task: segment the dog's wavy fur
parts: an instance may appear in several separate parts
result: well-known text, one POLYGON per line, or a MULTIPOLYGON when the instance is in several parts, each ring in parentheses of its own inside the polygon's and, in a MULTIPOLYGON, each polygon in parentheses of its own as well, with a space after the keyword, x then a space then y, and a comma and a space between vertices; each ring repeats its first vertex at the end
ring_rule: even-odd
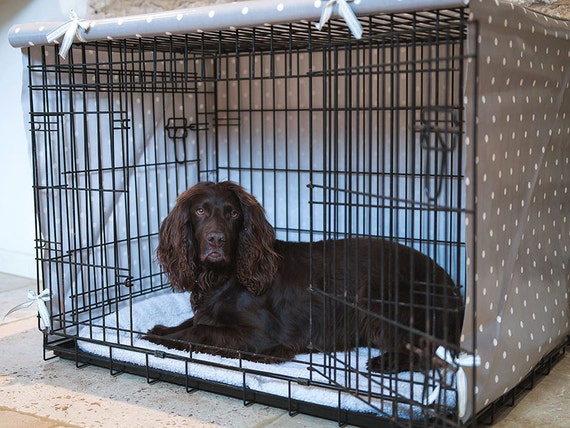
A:
POLYGON ((194 316, 180 325, 172 327, 157 325, 146 334, 145 339, 171 348, 191 350, 232 357, 240 356, 254 361, 273 362, 288 360, 300 353, 323 351, 330 352, 365 346, 379 348, 383 353, 367 362, 370 371, 393 372, 431 367, 434 348, 444 342, 452 349, 458 348, 463 312, 460 291, 445 271, 430 258, 415 250, 387 239, 359 238, 309 243, 292 243, 276 240, 274 230, 266 219, 264 210, 253 196, 233 182, 201 182, 180 195, 174 208, 161 224, 157 257, 174 290, 191 292, 191 302, 194 316))

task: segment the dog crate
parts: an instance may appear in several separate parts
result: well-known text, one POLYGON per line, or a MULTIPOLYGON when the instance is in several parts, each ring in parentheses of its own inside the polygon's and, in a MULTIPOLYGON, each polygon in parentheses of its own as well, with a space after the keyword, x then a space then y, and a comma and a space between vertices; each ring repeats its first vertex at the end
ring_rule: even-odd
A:
MULTIPOLYGON (((564 349, 568 333, 570 136, 570 24, 504 2, 460 1, 267 1, 227 4, 134 17, 87 21, 74 18, 46 41, 57 24, 16 25, 10 31, 10 42, 24 52, 24 102, 29 124, 37 220, 38 290, 50 290, 48 325, 44 329, 44 349, 82 364, 95 364, 145 376, 149 382, 159 379, 283 408, 357 425, 457 425, 473 423, 485 410, 509 396, 541 363, 553 361, 564 349), (173 293, 155 261, 159 226, 180 193, 200 180, 239 182, 262 203, 279 239, 310 242, 323 239, 380 236, 415 248, 438 262, 464 291, 465 307, 460 348, 442 342, 433 368, 422 372, 368 373, 364 362, 377 351, 363 347, 344 352, 302 355, 284 364, 265 364, 165 349, 140 338, 155 323, 173 325, 189 317, 189 295, 173 293), (447 351, 462 351, 453 359, 447 351)), ((352 297, 330 294, 327 299, 344 299, 347 310, 353 310, 352 297)))

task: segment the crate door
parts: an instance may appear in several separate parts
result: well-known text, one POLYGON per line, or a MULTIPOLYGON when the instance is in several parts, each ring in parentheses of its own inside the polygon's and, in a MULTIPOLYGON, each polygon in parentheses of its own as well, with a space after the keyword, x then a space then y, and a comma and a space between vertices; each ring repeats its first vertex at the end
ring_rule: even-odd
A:
MULTIPOLYGON (((322 115, 313 135, 322 159, 322 172, 313 176, 311 199, 314 231, 328 239, 381 238, 410 247, 428 256, 445 269, 457 285, 465 286, 465 191, 463 179, 464 152, 463 145, 463 64, 464 22, 460 12, 442 28, 436 13, 433 21, 426 20, 422 32, 414 33, 414 15, 378 17, 377 34, 362 43, 341 43, 322 51, 322 61, 313 67, 313 87, 321 88, 316 98, 323 100, 322 115), (394 31, 385 33, 386 25, 394 31)), ((377 355, 379 351, 362 346, 357 352, 329 353, 326 374, 332 384, 344 391, 356 393, 376 411, 389 414, 403 406, 410 412, 425 404, 425 394, 439 382, 438 375, 431 372, 422 374, 370 375, 362 361, 377 355), (427 386, 415 389, 416 383, 427 386)), ((328 244, 324 264, 315 268, 324 270, 325 285, 322 294, 325 304, 325 317, 345 320, 339 340, 348 342, 361 335, 361 325, 354 321, 364 317, 371 308, 357 304, 358 296, 350 292, 349 282, 362 281, 370 287, 384 287, 384 284, 373 284, 369 278, 355 278, 360 274, 347 270, 352 261, 368 260, 369 264, 379 263, 366 248, 355 248, 350 244, 328 244), (338 254, 343 254, 343 261, 339 261, 338 254), (341 271, 343 278, 335 278, 341 271)), ((382 323, 403 304, 393 290, 386 290, 384 295, 393 295, 386 313, 372 316, 382 323)), ((398 273, 404 263, 396 255, 387 262, 386 272, 398 273)), ((411 292, 427 292, 418 284, 410 284, 411 292)), ((404 334, 413 334, 411 325, 403 325, 404 334)), ((458 314, 456 322, 460 325, 463 321, 458 314)))

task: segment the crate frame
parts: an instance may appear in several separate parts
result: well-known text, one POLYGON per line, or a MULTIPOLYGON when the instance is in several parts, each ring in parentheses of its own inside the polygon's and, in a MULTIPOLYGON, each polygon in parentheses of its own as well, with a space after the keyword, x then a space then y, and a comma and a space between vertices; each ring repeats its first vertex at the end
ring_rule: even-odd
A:
MULTIPOLYGON (((38 213, 38 270, 42 276, 39 279, 38 292, 41 284, 49 284, 52 291, 59 298, 49 304, 55 328, 49 334, 45 332, 44 351, 57 350, 63 356, 74 359, 79 363, 82 359, 97 360, 93 355, 85 354, 80 349, 80 343, 90 342, 109 347, 110 357, 106 363, 98 362, 110 366, 113 373, 115 368, 124 364, 113 358, 112 349, 120 349, 122 346, 115 346, 106 342, 79 336, 78 329, 80 324, 85 324, 86 320, 77 314, 74 308, 80 308, 93 299, 93 306, 85 312, 88 324, 94 320, 104 320, 105 316, 117 312, 119 308, 146 294, 150 290, 154 292, 168 287, 162 276, 152 268, 143 275, 131 275, 131 269, 104 264, 121 258, 120 249, 110 253, 101 252, 100 260, 107 259, 105 263, 99 263, 97 257, 85 265, 81 260, 81 251, 71 251, 57 239, 44 239, 57 229, 66 232, 69 226, 77 222, 79 217, 72 216, 65 224, 42 220, 42 210, 47 206, 53 208, 59 204, 58 209, 64 210, 70 206, 65 198, 42 199, 42 192, 46 193, 49 190, 52 195, 71 190, 66 182, 57 180, 47 185, 44 177, 38 172, 45 166, 47 170, 54 159, 66 165, 65 145, 77 138, 72 132, 52 138, 58 126, 66 126, 68 123, 64 115, 71 113, 80 117, 82 113, 74 110, 75 103, 81 104, 81 99, 75 99, 71 102, 64 95, 70 94, 73 99, 74 85, 65 85, 65 78, 70 77, 70 81, 80 75, 80 69, 88 70, 90 66, 105 64, 106 60, 85 62, 85 54, 90 49, 118 59, 112 63, 108 73, 96 67, 88 77, 98 79, 94 90, 100 95, 108 91, 107 103, 101 105, 107 108, 105 120, 100 121, 101 111, 97 110, 98 124, 104 124, 117 133, 118 137, 112 137, 107 150, 111 154, 111 167, 103 167, 100 164, 96 169, 99 174, 100 184, 109 178, 113 184, 106 190, 98 189, 101 194, 106 192, 115 195, 125 191, 115 185, 126 182, 130 170, 146 167, 145 164, 115 168, 115 159, 128 165, 131 158, 128 157, 136 154, 136 149, 132 149, 122 158, 119 156, 115 158, 121 143, 137 135, 130 123, 136 123, 128 114, 126 116, 114 110, 114 96, 126 88, 135 92, 171 94, 174 101, 178 90, 200 92, 205 103, 195 102, 192 112, 206 117, 211 114, 214 118, 212 121, 196 120, 190 124, 186 117, 164 117, 164 128, 160 135, 153 135, 155 146, 164 143, 164 152, 167 153, 166 142, 169 138, 187 153, 189 139, 191 150, 198 154, 193 161, 187 163, 195 163, 195 167, 187 167, 183 174, 172 174, 172 179, 178 183, 167 186, 167 204, 156 203, 161 218, 168 211, 168 206, 173 204, 173 196, 184 187, 183 184, 193 183, 198 179, 214 179, 232 178, 250 188, 267 208, 270 219, 274 221, 278 236, 288 239, 320 239, 322 237, 354 236, 390 236, 412 246, 415 246, 440 262, 462 286, 465 286, 468 302, 462 345, 469 352, 480 352, 485 359, 484 369, 466 369, 469 388, 466 394, 469 407, 462 416, 453 415, 451 419, 443 418, 443 424, 457 425, 461 420, 464 422, 488 405, 501 393, 497 388, 503 388, 486 383, 487 373, 494 370, 489 370, 489 362, 494 352, 485 348, 478 348, 477 343, 484 345, 490 337, 493 337, 495 342, 499 340, 499 336, 491 336, 488 327, 492 327, 492 322, 487 324, 480 323, 480 319, 475 316, 475 308, 482 303, 483 307, 491 302, 491 312, 492 310, 494 291, 488 292, 487 284, 495 279, 496 274, 492 269, 499 267, 496 263, 490 262, 490 272, 485 272, 489 261, 484 258, 487 251, 491 253, 491 241, 485 235, 479 235, 478 232, 484 229, 488 217, 488 199, 483 192, 489 172, 487 165, 481 166, 480 159, 490 160, 485 157, 489 156, 488 146, 483 144, 495 137, 498 143, 503 141, 503 133, 489 134, 488 129, 493 127, 496 117, 494 112, 500 117, 505 112, 500 105, 494 105, 493 108, 480 110, 480 102, 484 104, 489 100, 489 93, 483 91, 490 89, 486 80, 490 74, 489 63, 496 59, 489 53, 489 47, 493 44, 502 45, 503 40, 496 37, 504 31, 518 31, 513 21, 519 19, 518 30, 529 41, 533 36, 537 42, 530 65, 533 66, 533 58, 545 58, 553 71, 556 71, 556 58, 552 59, 547 46, 545 55, 538 51, 546 37, 558 43, 564 38, 564 23, 536 14, 533 15, 524 9, 498 2, 488 9, 479 1, 473 1, 469 6, 463 1, 461 4, 450 4, 447 10, 443 4, 437 6, 431 4, 425 10, 406 6, 395 12, 387 8, 378 12, 377 10, 368 10, 366 5, 356 4, 351 5, 358 15, 360 23, 364 26, 365 39, 360 41, 354 39, 340 18, 328 22, 324 31, 318 32, 311 25, 310 20, 316 17, 302 9, 308 18, 306 21, 298 18, 272 19, 262 25, 251 25, 242 23, 228 29, 223 20, 243 6, 228 6, 228 13, 219 15, 219 27, 214 26, 205 30, 192 28, 193 23, 180 33, 167 31, 169 26, 177 28, 174 24, 174 16, 169 16, 170 20, 157 23, 155 34, 132 37, 128 30, 118 31, 116 35, 105 40, 103 29, 110 29, 116 22, 103 22, 92 29, 86 44, 74 45, 70 51, 71 61, 51 60, 57 56, 57 47, 43 46, 23 49, 29 58, 37 56, 40 51, 40 62, 52 65, 55 76, 65 77, 63 79, 50 81, 49 71, 41 76, 39 87, 48 83, 59 90, 61 95, 42 99, 46 102, 46 111, 34 112, 34 103, 39 102, 31 95, 36 87, 31 83, 29 97, 31 123, 32 157, 35 171, 36 211, 38 213), (429 106, 423 110, 411 101, 411 105, 418 116, 411 120, 403 115, 408 131, 398 129, 387 137, 398 140, 399 132, 427 150, 423 165, 419 171, 403 169, 402 175, 421 176, 421 180, 409 187, 398 185, 400 163, 397 161, 391 164, 394 169, 385 174, 390 177, 388 192, 392 197, 380 197, 382 187, 387 181, 378 180, 374 185, 362 185, 359 175, 374 176, 359 164, 361 157, 356 160, 356 174, 350 173, 353 160, 348 154, 344 158, 342 144, 349 146, 355 142, 357 153, 361 146, 358 145, 370 135, 379 147, 382 137, 379 132, 375 137, 371 131, 367 135, 366 130, 361 133, 352 131, 343 133, 346 125, 363 121, 369 127, 365 129, 376 129, 381 121, 371 119, 370 111, 375 109, 373 103, 361 102, 366 107, 359 107, 360 98, 358 94, 354 116, 350 114, 340 115, 338 112, 345 108, 335 92, 344 89, 343 85, 351 86, 354 82, 357 95, 363 87, 370 100, 373 91, 366 92, 368 81, 342 77, 344 68, 348 73, 352 60, 361 61, 365 56, 358 56, 366 50, 365 45, 376 42, 383 37, 393 43, 392 37, 396 36, 396 44, 418 41, 418 34, 427 35, 429 40, 429 24, 425 24, 435 16, 444 22, 451 12, 452 20, 456 18, 453 11, 461 10, 465 26, 459 30, 460 37, 466 37, 462 46, 468 54, 458 56, 462 67, 457 78, 462 84, 457 85, 464 91, 464 99, 460 100, 458 91, 454 92, 459 103, 432 102, 430 96, 426 104, 429 106), (295 114, 297 127, 305 119, 304 113, 323 112, 316 122, 320 132, 316 132, 312 127, 308 146, 312 149, 319 146, 314 142, 325 141, 321 148, 330 155, 314 158, 314 152, 310 152, 310 157, 300 150, 296 151, 299 161, 307 158, 312 162, 308 168, 293 168, 292 176, 288 163, 285 168, 280 168, 262 158, 261 168, 252 164, 256 161, 253 155, 259 149, 246 141, 254 141, 260 135, 264 137, 269 134, 273 140, 269 146, 274 148, 272 154, 275 162, 280 132, 254 117, 259 111, 268 113, 262 102, 274 105, 278 97, 265 100, 262 95, 261 109, 250 107, 243 111, 241 107, 227 107, 225 110, 218 107, 227 101, 215 96, 210 105, 209 90, 197 90, 187 83, 201 81, 203 85, 211 84, 216 93, 236 93, 239 101, 244 91, 241 91, 244 87, 253 93, 251 82, 259 82, 262 85, 282 77, 282 82, 291 82, 292 87, 297 88, 297 101, 301 99, 310 104, 310 108, 284 108, 285 112, 295 114), (309 34, 310 49, 323 49, 322 62, 310 65, 323 65, 323 71, 310 67, 303 77, 300 73, 295 79, 287 79, 287 73, 296 67, 301 67, 299 61, 288 64, 289 69, 280 77, 277 64, 270 57, 268 73, 258 66, 264 62, 264 49, 275 49, 272 39, 266 36, 275 36, 276 34, 288 34, 288 36, 280 39, 285 64, 289 58, 301 51, 295 51, 301 45, 307 41, 303 37, 309 34), (55 269, 55 274, 45 267, 52 263, 58 266, 81 266, 101 270, 92 277, 108 279, 111 286, 101 292, 112 297, 110 302, 87 288, 87 293, 76 293, 71 300, 64 296, 69 278, 60 269, 55 269), (182 60, 182 71, 176 71, 176 62, 171 62, 171 69, 151 66, 167 55, 179 50, 187 57, 190 52, 187 48, 189 42, 193 43, 196 50, 192 52, 200 54, 202 64, 190 66, 191 62, 182 60), (453 231, 441 239, 439 235, 423 235, 419 230, 428 230, 430 225, 439 224, 440 218, 437 215, 447 215, 455 220, 444 222, 453 231), (407 204, 412 214, 387 225, 376 218, 382 218, 384 210, 406 210, 401 208, 407 204), (239 133, 231 133, 232 128, 248 128, 242 124, 244 117, 261 123, 261 134, 252 133, 252 127, 249 128, 249 139, 239 133), (321 82, 323 104, 313 98, 313 92, 299 90, 303 86, 299 82, 307 78, 311 82, 321 82), (453 181, 443 181, 438 178, 448 168, 453 172, 445 177, 454 177, 464 181, 460 188, 459 196, 450 197, 453 181), (289 209, 284 217, 280 213, 281 203, 276 198, 285 197, 285 207, 301 206, 300 200, 309 200, 309 209, 289 214, 289 209), (154 55, 154 59, 128 60, 128 53, 141 48, 149 48, 154 55), (289 181, 287 188, 293 183, 293 196, 279 192, 276 176, 283 172, 289 181), (235 59, 235 72, 233 81, 239 89, 230 89, 229 82, 233 79, 223 75, 223 68, 218 66, 224 63, 226 67, 226 75, 232 67, 228 68, 229 58, 234 53, 235 59), (427 202, 417 202, 412 200, 418 195, 409 189, 421 189, 422 186, 435 192, 435 197, 431 198, 427 195, 427 202), (34 157, 46 142, 62 144, 48 156, 34 157), (239 157, 243 152, 241 149, 245 147, 246 161, 239 161, 237 165, 232 164, 236 150, 231 145, 237 140, 239 157), (505 16, 514 11, 515 14, 504 21, 504 28, 509 30, 502 30, 493 17, 505 16), (147 289, 140 280, 160 276, 161 280, 147 289), (454 151, 448 148, 463 150, 462 154, 449 164, 446 155, 454 151), (356 182, 356 192, 345 192, 339 196, 337 185, 340 181, 347 191, 356 182), (208 134, 211 130, 209 122, 217 128, 226 128, 226 135, 221 137, 217 131, 214 135, 208 134), (362 207, 372 208, 374 206, 379 211, 376 217, 357 210, 362 207), (425 222, 416 226, 409 219, 419 212, 425 222), (338 44, 320 45, 325 40, 338 37, 338 44), (356 206, 356 212, 342 211, 339 206, 356 206), (210 48, 214 53, 210 62, 202 60, 210 48), (349 65, 336 70, 334 66, 339 59, 349 65), (479 135, 478 124, 485 123, 485 137, 479 135), (435 203, 443 194, 449 204, 435 203), (441 248, 455 246, 456 250, 441 253, 441 248), (307 217, 304 214, 309 211, 309 227, 302 221, 307 217), (454 264, 453 260, 466 260, 466 267, 461 262, 454 264), (390 32, 401 24, 399 33, 390 32), (398 192, 402 187, 405 189, 403 198, 398 192), (479 289, 478 284, 484 277, 483 288, 479 289), (267 172, 274 175, 273 180, 267 178, 267 172), (143 73, 134 64, 143 65, 143 73), (434 218, 424 213, 438 213, 434 218), (209 113, 207 109, 214 106, 214 113, 209 113), (121 295, 123 288, 129 289, 129 292, 121 295), (300 185, 301 181, 309 186, 306 189, 300 185), (100 89, 108 83, 108 88, 100 92, 100 89), (189 175, 195 176, 196 180, 188 180, 189 175), (60 113, 69 106, 70 112, 60 113), (150 69, 144 69, 145 64, 151 64, 150 69), (478 63, 481 58, 486 58, 486 62, 478 63), (119 66, 119 74, 112 67, 119 66), (76 66, 78 74, 71 73, 76 66), (246 76, 239 75, 246 69, 246 76), (554 29, 546 28, 552 23, 554 29), (544 40, 539 40, 543 31, 544 40), (332 124, 331 130, 325 124, 332 124), (120 141, 116 147, 113 141, 120 141), (369 202, 376 197, 376 203, 369 202), (422 169, 435 172, 426 173, 422 169), (484 85, 478 86, 483 79, 484 85), (319 177, 325 181, 319 183, 319 177), (311 177, 303 180, 300 177, 311 177), (190 73, 188 67, 194 70, 190 73), (74 257, 79 257, 79 263, 74 257), (409 200, 408 195, 414 196, 409 200), (209 77, 214 76, 212 82, 209 77), (483 32, 480 27, 485 27, 483 32), (225 58, 220 53, 224 52, 225 58), (479 390, 479 395, 474 393, 479 390), (441 129, 444 135, 441 137, 441 129)), ((566 335, 569 329, 567 313, 552 315, 552 323, 559 326, 557 334, 556 327, 549 328, 550 341, 540 345, 527 362, 520 365, 526 366, 538 364, 545 358, 550 361, 549 355, 558 355, 563 350, 568 340, 566 335)), ((134 264, 150 257, 152 240, 156 232, 151 227, 137 239, 143 238, 135 253, 134 264), (140 251, 140 247, 144 247, 144 251, 140 251)), ((558 267, 551 268, 553 287, 541 279, 537 287, 548 286, 548 294, 552 288, 556 292, 547 298, 557 311, 561 296, 558 290, 560 288, 560 273, 558 267)), ((388 61, 388 66, 371 66, 370 64, 359 70, 393 67, 393 76, 410 72, 406 64, 415 62, 388 61)), ((542 146, 542 152, 549 159, 559 150, 562 162, 569 162, 565 146, 542 146)), ((85 198, 85 206, 99 206, 99 215, 104 216, 107 203, 99 200, 97 196, 91 200, 85 198)), ((86 229, 86 236, 120 234, 115 230, 104 230, 105 227, 86 229)), ((127 201, 121 209, 128 224, 130 209, 138 209, 138 202, 127 201)), ((181 151, 174 150, 170 160, 164 164, 182 164, 187 158, 180 155, 181 151)), ((444 412, 432 412, 426 407, 422 424, 427 424, 432 421, 430 418, 442 416, 444 412)), ((563 253, 568 251, 568 246, 545 256, 545 262, 550 257, 556 261, 563 259, 563 253)), ((542 93, 537 96, 539 104, 548 94, 551 101, 554 97, 548 87, 548 77, 542 93)), ((28 38, 30 46, 40 38, 31 31, 24 35, 19 34, 15 38, 28 38)), ((90 183, 88 178, 73 177, 76 181, 72 190, 80 191, 81 185, 90 183)), ((515 199, 510 192, 509 197, 499 203, 499 210, 508 205, 509 198, 516 201, 520 188, 514 188, 515 199)), ((132 106, 136 100, 118 95, 119 106, 132 106)), ((26 70, 28 82, 34 82, 34 72, 42 73, 32 65, 26 70)), ((529 285, 543 268, 541 265, 530 269, 529 285)), ((94 152, 97 156, 90 156, 85 153, 83 163, 88 164, 88 159, 100 159, 105 149, 94 152)), ((338 414, 343 413, 345 416, 335 418, 341 422, 346 421, 346 415, 352 413, 338 407, 338 414)), ((264 7, 255 3, 245 3, 241 12, 244 16, 249 6, 264 7)), ((551 136, 558 141, 563 129, 558 127, 558 137, 553 134, 557 128, 550 128, 551 136)), ((563 191, 568 179, 561 173, 561 183, 556 183, 563 191)), ((512 158, 507 161, 508 148, 504 147, 505 163, 513 168, 512 158)), ((388 120, 391 124, 400 123, 397 113, 388 120)), ((401 81, 393 77, 390 82, 400 89, 401 81)), ((505 290, 508 284, 503 284, 496 278, 497 288, 505 290)), ((437 99, 443 94, 436 90, 431 92, 431 97, 437 99)), ((113 244, 128 242, 130 238, 114 239, 113 244)), ((245 105, 255 101, 253 96, 243 98, 245 105)), ((80 153, 81 144, 71 147, 74 154, 80 153)), ((291 409, 290 402, 295 401, 289 394, 287 407, 282 403, 281 407, 291 409)), ((147 378, 149 381, 154 377, 148 375, 153 370, 147 362, 147 378)), ((300 143, 301 138, 297 132, 297 149, 305 147, 300 143)), ((140 187, 148 190, 147 181, 139 181, 140 187)), ((184 13, 178 13, 175 20, 184 21, 184 13)), ((87 168, 82 171, 79 167, 76 171, 88 177, 87 168)), ((569 241, 564 233, 558 235, 563 242, 569 241)), ((277 117, 278 109, 274 108, 269 116, 277 117)), ((83 124, 88 122, 88 114, 83 112, 83 124)), ((513 136, 517 131, 510 123, 505 129, 513 129, 513 136)), ((88 92, 86 84, 81 91, 84 97, 88 92)), ((367 165, 380 170, 380 163, 367 165)), ((496 317, 499 324, 509 317, 496 317)), ((247 387, 241 387, 244 398, 247 395, 247 387)), ((390 100, 399 105, 400 101, 397 96, 390 100)), ((412 91, 404 93, 414 101, 412 91)), ((564 201, 560 202, 560 212, 564 211, 564 201)), ((391 54, 398 56, 397 48, 392 49, 391 54)), ((500 332, 502 339, 510 330, 500 332)), ((549 110, 545 105, 544 122, 549 110)), ((552 122, 561 124, 559 116, 552 122)), ((510 382, 511 391, 515 391, 514 383, 510 382)), ((93 214, 91 220, 102 220, 93 214)), ((544 135, 540 127, 536 135, 544 135)), ((216 8, 216 14, 223 11, 223 8, 216 8)), ((533 143, 531 150, 541 145, 533 143)), ((95 139, 100 147, 101 137, 95 139)), ((417 71, 418 64, 412 65, 412 68, 417 71)), ((160 353, 152 356, 160 358, 163 354, 160 353)), ((300 1, 300 10, 306 6, 300 1)), ((141 371, 138 368, 129 368, 129 370, 141 371)), ((503 65, 509 62, 505 56, 503 65)), ((554 193, 556 201, 560 194, 554 193)), ((130 261, 132 254, 126 252, 130 261)), ((115 226, 115 217, 110 225, 115 226)), ((368 89, 376 87, 370 83, 368 89)), ((500 362, 492 366, 501 367, 500 362)), ((311 126, 315 125, 313 119, 310 121, 311 126)), ((527 139, 527 131, 524 133, 524 139, 527 139)), ((391 152, 398 159, 398 153, 391 152)), ((501 155, 502 146, 497 150, 501 155)), ((432 86, 428 78, 427 86, 432 86)), ((506 115, 507 123, 511 115, 506 115)), ((384 93, 378 90, 375 95, 384 93)), ((525 344, 525 350, 531 349, 525 344)), ((509 387, 502 394, 508 393, 509 387)), ((404 157, 406 163, 410 158, 404 157)), ((314 90, 314 86, 306 85, 314 90)), ((498 103, 502 103, 499 95, 498 103)), ((88 142, 84 148, 90 147, 88 142)), ((559 209, 552 204, 554 210, 559 209)), ((414 422, 398 422, 403 424, 414 422)), ((439 54, 435 55, 441 61, 439 54)), ((180 103, 185 108, 185 102, 180 103)), ((299 131, 294 126, 293 131, 299 131)), ((188 375, 185 382, 188 385, 188 375)), ((107 222, 95 221, 102 224, 107 222)), ((273 96, 276 95, 275 86, 273 96)), ((312 407, 307 403, 302 404, 312 407)))

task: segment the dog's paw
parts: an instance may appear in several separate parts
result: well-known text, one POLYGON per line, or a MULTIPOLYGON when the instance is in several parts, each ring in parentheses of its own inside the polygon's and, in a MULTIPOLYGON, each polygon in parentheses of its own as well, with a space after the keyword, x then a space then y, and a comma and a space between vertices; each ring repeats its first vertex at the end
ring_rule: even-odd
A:
POLYGON ((168 327, 161 325, 157 325, 147 331, 146 334, 142 334, 140 337, 144 340, 157 344, 165 344, 167 341, 165 337, 168 333, 168 327))
POLYGON ((155 326, 147 331, 146 336, 164 336, 168 335, 170 329, 172 328, 162 325, 155 325, 155 326))
POLYGON ((385 352, 378 356, 370 359, 367 364, 368 371, 390 374, 413 370, 416 368, 416 362, 410 358, 409 354, 398 352, 385 352))
POLYGON ((147 331, 147 333, 141 336, 141 339, 151 342, 155 344, 164 346, 171 349, 185 350, 189 350, 191 346, 187 342, 180 338, 176 328, 161 325, 157 325, 147 331))

